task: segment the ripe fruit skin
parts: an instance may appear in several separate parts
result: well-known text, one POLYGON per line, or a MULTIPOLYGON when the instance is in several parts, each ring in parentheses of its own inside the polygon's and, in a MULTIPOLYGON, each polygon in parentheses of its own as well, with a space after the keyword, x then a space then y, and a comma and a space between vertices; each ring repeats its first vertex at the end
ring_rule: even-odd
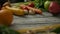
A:
POLYGON ((44 7, 47 11, 49 7, 49 6, 51 2, 52 1, 47 1, 44 3, 44 7))
POLYGON ((30 7, 34 7, 34 3, 32 2, 33 3, 29 3, 28 6, 30 7))
POLYGON ((20 8, 24 10, 28 10, 29 12, 29 9, 24 5, 20 5, 20 8))
POLYGON ((24 10, 18 8, 8 7, 10 6, 6 6, 2 9, 5 10, 12 12, 11 13, 16 15, 23 16, 24 16, 24 10))
POLYGON ((56 2, 52 1, 54 2, 51 2, 49 8, 49 12, 50 12, 55 15, 58 14, 59 14, 60 10, 60 5, 56 2))
POLYGON ((15 15, 21 16, 24 16, 24 10, 20 9, 13 12, 15 15))
POLYGON ((9 11, 4 10, 0 10, 0 26, 2 24, 3 25, 7 25, 7 26, 12 24, 13 18, 13 16, 11 12, 9 11))

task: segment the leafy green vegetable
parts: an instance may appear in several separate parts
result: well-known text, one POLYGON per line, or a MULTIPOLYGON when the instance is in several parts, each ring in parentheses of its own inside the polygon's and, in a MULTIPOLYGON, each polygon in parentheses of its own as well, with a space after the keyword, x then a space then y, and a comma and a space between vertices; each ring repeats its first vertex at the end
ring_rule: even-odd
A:
POLYGON ((44 8, 44 2, 47 0, 35 0, 34 4, 35 2, 35 7, 38 8, 44 8))

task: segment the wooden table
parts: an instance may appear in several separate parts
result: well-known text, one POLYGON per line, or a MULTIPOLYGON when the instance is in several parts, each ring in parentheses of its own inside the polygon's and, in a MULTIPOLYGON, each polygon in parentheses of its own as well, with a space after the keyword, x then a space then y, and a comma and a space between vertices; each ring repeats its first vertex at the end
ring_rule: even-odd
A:
POLYGON ((32 28, 36 27, 34 28, 42 26, 47 26, 55 24, 60 24, 60 16, 58 17, 51 16, 53 15, 47 12, 42 13, 45 15, 27 15, 23 17, 18 16, 14 16, 13 23, 11 27, 9 28, 16 29, 20 29, 24 28, 22 29, 28 28, 32 28))

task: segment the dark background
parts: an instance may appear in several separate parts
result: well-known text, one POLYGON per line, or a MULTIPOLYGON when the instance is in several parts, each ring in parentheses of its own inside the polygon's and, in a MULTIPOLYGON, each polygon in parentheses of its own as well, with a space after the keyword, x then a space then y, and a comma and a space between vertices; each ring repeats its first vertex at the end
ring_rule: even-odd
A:
MULTIPOLYGON (((10 0, 11 3, 23 2, 25 1, 23 0, 10 0)), ((32 1, 34 0, 30 0, 32 1)))
POLYGON ((10 0, 11 3, 22 2, 24 2, 24 0, 10 0))

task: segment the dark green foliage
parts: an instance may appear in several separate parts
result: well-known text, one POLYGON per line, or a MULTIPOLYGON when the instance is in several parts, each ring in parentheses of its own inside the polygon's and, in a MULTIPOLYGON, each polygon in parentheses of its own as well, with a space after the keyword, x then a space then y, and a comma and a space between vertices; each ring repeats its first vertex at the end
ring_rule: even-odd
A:
POLYGON ((60 27, 56 28, 57 29, 52 30, 52 32, 59 33, 60 33, 60 27))
POLYGON ((44 2, 47 0, 35 0, 34 3, 35 3, 35 7, 38 8, 44 8, 44 2))
POLYGON ((2 33, 7 34, 20 34, 20 33, 7 27, 8 26, 2 26, 4 25, 0 26, 0 34, 4 34, 2 33))

